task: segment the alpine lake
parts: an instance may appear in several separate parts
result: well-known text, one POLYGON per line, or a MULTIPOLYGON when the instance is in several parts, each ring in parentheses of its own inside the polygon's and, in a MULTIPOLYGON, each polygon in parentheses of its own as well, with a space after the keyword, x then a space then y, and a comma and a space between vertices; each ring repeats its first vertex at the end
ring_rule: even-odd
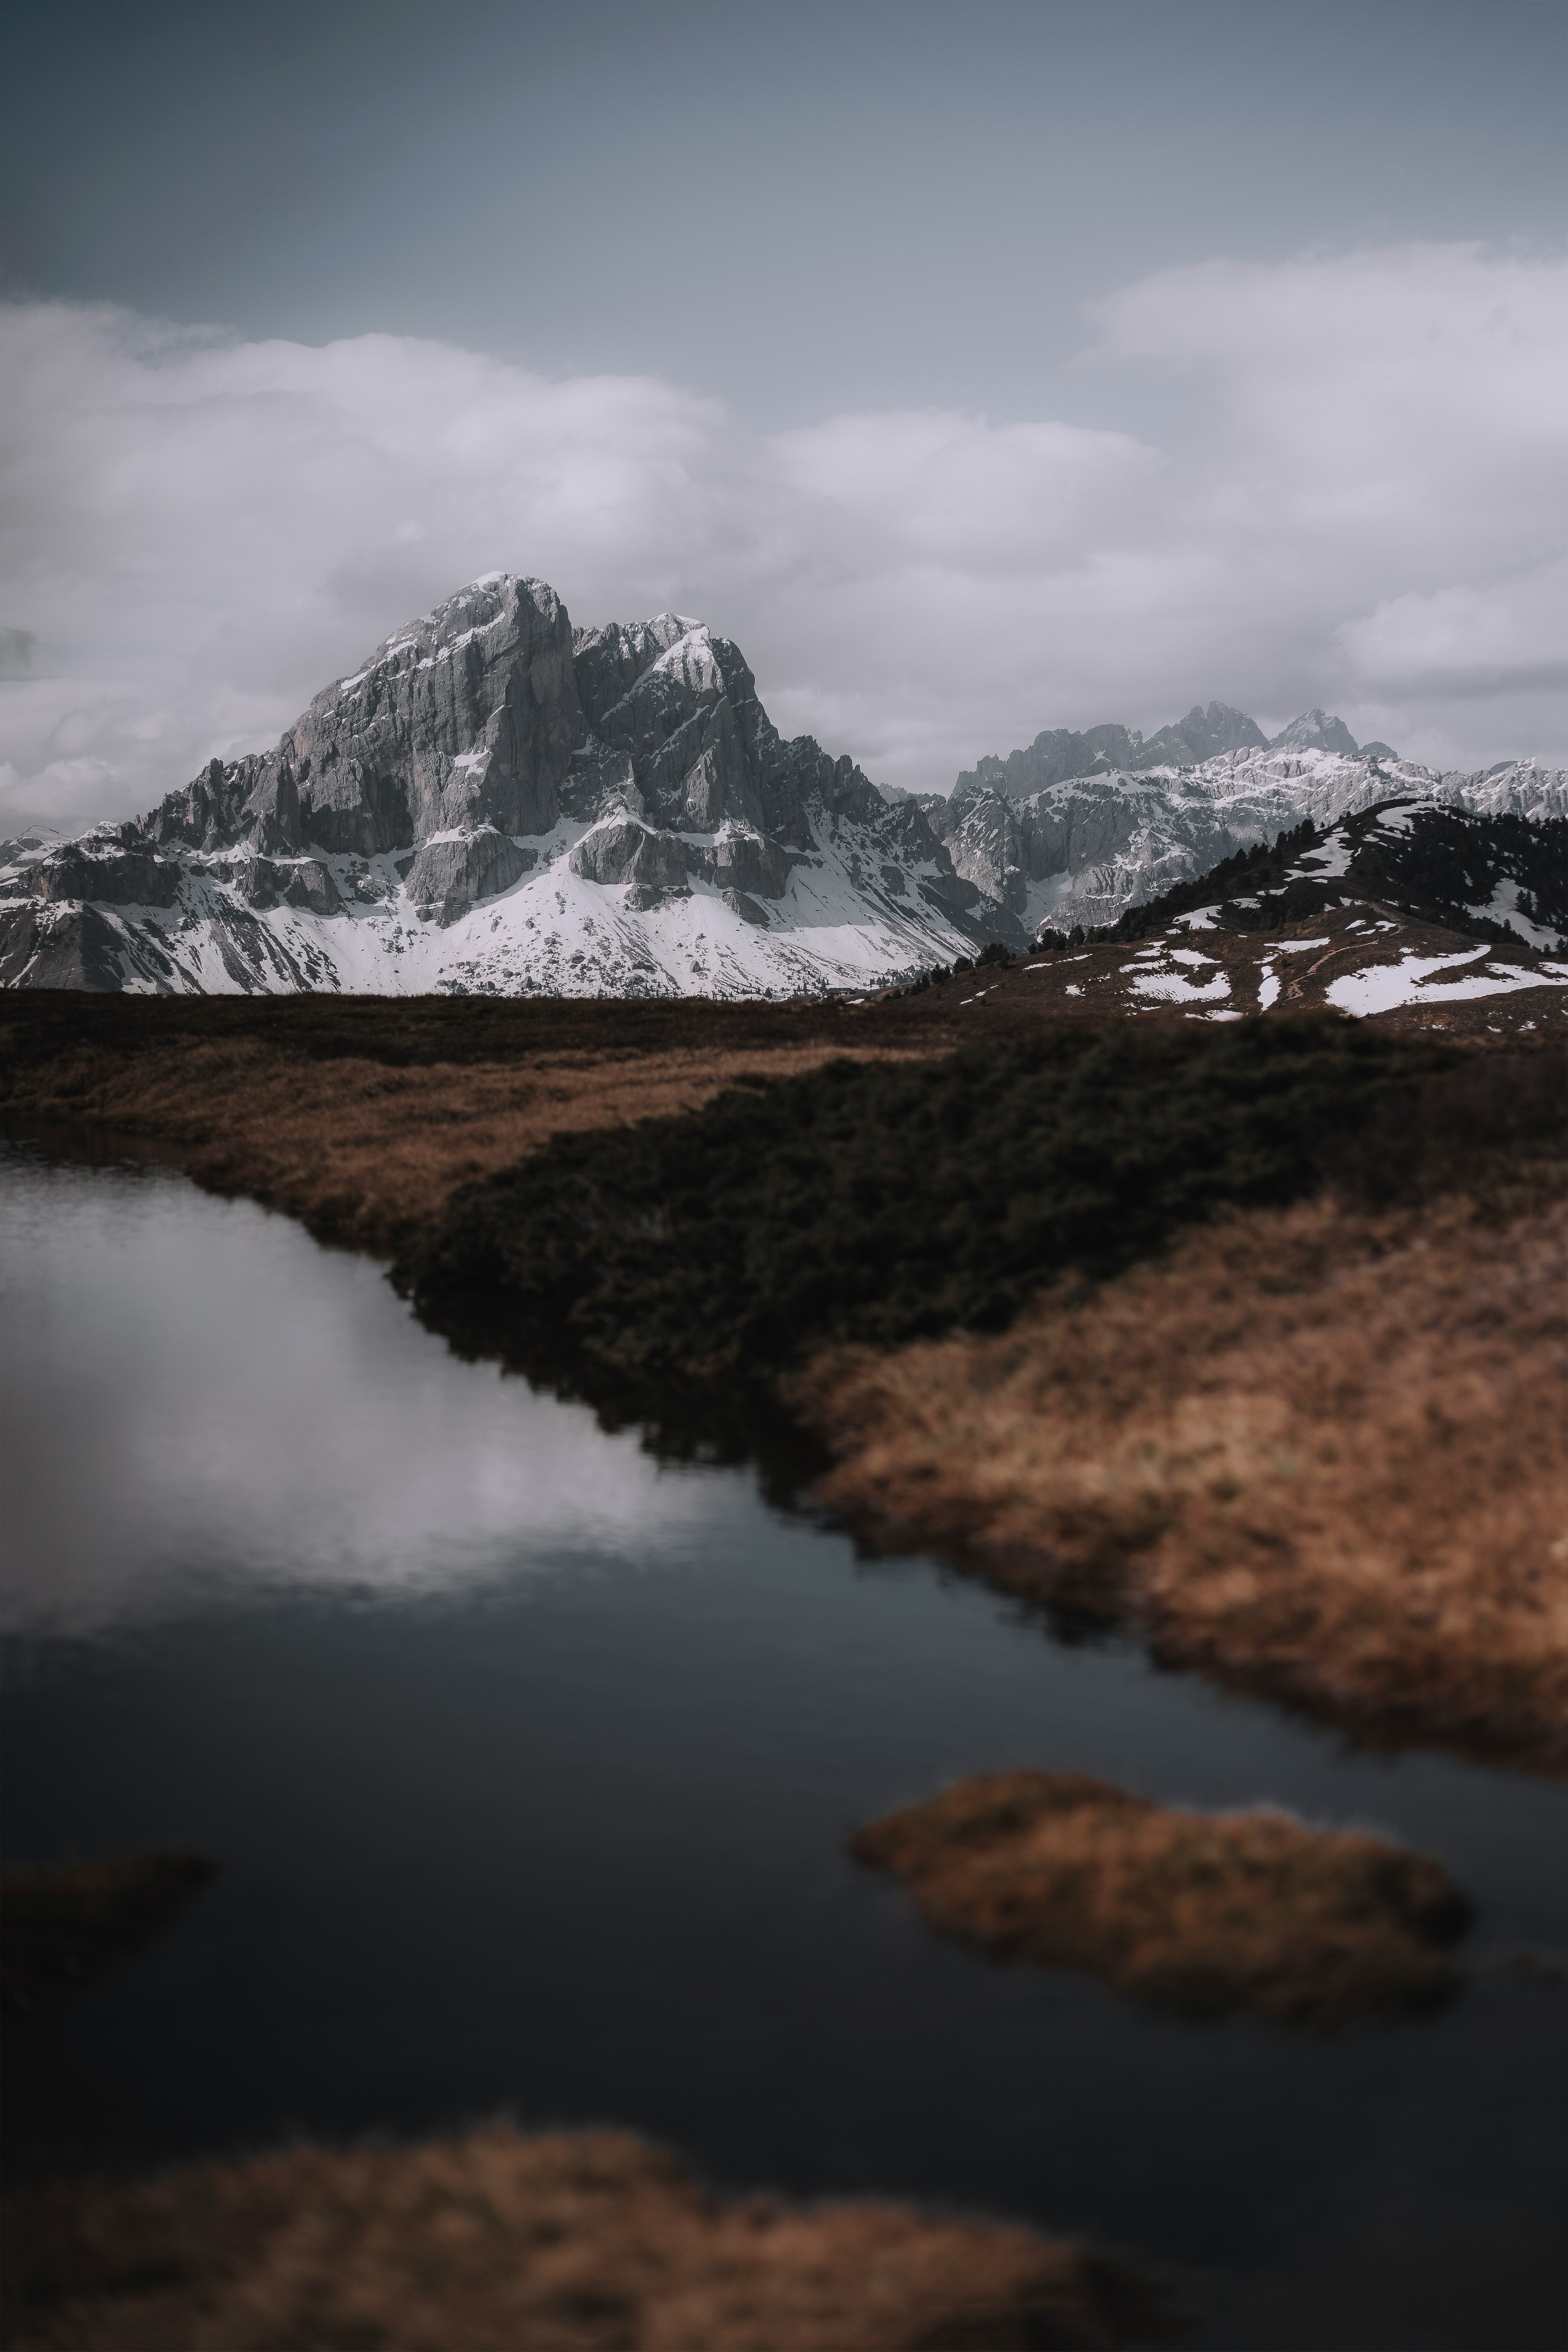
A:
POLYGON ((288 1220, 199 1192, 174 1167, 58 1138, 0 1145, 0 1446, 3 1450, 5 1859, 51 1864, 186 1849, 212 1858, 216 1874, 169 1925, 100 1981, 5 2025, 8 2173, 258 2150, 297 2135, 417 2134, 486 2118, 626 2125, 668 2145, 714 2182, 808 2197, 876 2194, 988 2211, 1094 2240, 1173 2275, 1194 2311, 1191 2347, 1562 2347, 1568 2334, 1568 1788, 1425 1752, 1389 1757, 1153 1666, 1132 1643, 1079 1640, 923 1559, 869 1560, 811 1512, 771 1504, 755 1468, 658 1460, 639 1435, 449 1349, 416 1322, 373 1261, 321 1249, 288 1220), (1459 1993, 1436 2011, 1323 2033, 1144 2011, 1086 1979, 995 1966, 925 1931, 905 1893, 847 1856, 847 1832, 962 1775, 1017 1765, 1090 1772, 1170 1803, 1287 1806, 1313 1822, 1373 1826, 1439 1858, 1477 1905, 1459 1993))

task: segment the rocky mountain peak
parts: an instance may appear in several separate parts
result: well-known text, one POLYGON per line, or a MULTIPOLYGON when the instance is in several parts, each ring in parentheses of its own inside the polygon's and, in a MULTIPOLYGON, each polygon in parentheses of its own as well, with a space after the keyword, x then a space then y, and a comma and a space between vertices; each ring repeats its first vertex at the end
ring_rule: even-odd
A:
POLYGON ((1160 730, 1156 735, 1141 743, 1135 764, 1140 768, 1160 765, 1194 765, 1234 751, 1266 748, 1266 740, 1258 725, 1247 714, 1220 701, 1211 701, 1205 709, 1196 703, 1184 718, 1160 730))
POLYGON ((0 971, 41 984, 261 987, 399 984, 368 945, 448 984, 676 992, 711 983, 730 993, 790 993, 949 958, 989 936, 969 919, 982 894, 963 881, 916 803, 890 806, 851 761, 777 735, 738 646, 684 614, 577 630, 548 583, 497 571, 389 635, 360 667, 326 686, 270 751, 209 766, 138 824, 17 861, 0 880, 0 971), (416 954, 413 926, 473 935, 464 954, 416 954))
MULTIPOLYGON (((1296 718, 1268 743, 1268 750, 1323 751, 1352 759, 1358 757, 1358 745, 1342 719, 1316 707, 1296 718)), ((1377 748, 1386 756, 1393 756, 1384 745, 1377 748)))

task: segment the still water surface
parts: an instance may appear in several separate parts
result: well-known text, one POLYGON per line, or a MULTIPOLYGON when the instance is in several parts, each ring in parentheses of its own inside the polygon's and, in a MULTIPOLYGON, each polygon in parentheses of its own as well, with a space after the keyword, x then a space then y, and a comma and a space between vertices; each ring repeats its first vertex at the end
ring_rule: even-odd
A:
POLYGON ((918 1561, 864 1564, 843 1537, 768 1509, 746 1471, 664 1467, 582 1409, 452 1357, 412 1319, 372 1263, 321 1250, 287 1221, 202 1195, 173 1169, 63 1165, 0 1146, 0 1427, 5 1517, 5 1856, 52 1861, 188 1845, 217 1860, 221 1874, 174 1926, 97 1989, 6 2029, 8 2161, 16 2168, 92 2155, 136 2161, 264 2145, 293 2131, 421 2130, 509 2110, 525 2122, 616 2120, 670 2141, 716 2179, 812 2194, 880 2191, 979 2206, 1115 2242, 1196 2280, 1205 2311, 1194 2347, 1557 2347, 1568 2341, 1568 1988, 1497 1964, 1506 1947, 1568 1952, 1568 1790, 1432 1757, 1373 1759, 1267 1709, 1151 1670, 1133 1647, 1068 1648, 987 1593, 918 1561), (1467 1990, 1438 2015, 1326 2036, 1159 2018, 1076 1979, 996 1969, 924 1933, 903 1895, 845 1859, 847 1830, 959 1774, 1021 1763, 1088 1770, 1172 1801, 1289 1803, 1315 1820, 1372 1823, 1439 1855, 1481 1906, 1467 1990))

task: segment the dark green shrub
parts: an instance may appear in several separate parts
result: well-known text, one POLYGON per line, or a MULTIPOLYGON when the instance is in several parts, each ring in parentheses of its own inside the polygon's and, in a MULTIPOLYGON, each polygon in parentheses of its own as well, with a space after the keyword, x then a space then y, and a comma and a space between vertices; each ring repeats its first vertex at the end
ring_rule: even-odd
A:
POLYGON ((457 1195, 431 1240, 399 1270, 427 1320, 500 1331, 526 1358, 581 1354, 654 1378, 688 1374, 766 1379, 830 1342, 894 1344, 955 1328, 997 1330, 1060 1271, 1106 1276, 1221 1207, 1279 1204, 1314 1190, 1366 1122, 1452 1063, 1451 1050, 1327 1019, 1206 1027, 1068 1032, 917 1065, 834 1063, 802 1078, 736 1087, 690 1116, 557 1139, 543 1152, 457 1195))

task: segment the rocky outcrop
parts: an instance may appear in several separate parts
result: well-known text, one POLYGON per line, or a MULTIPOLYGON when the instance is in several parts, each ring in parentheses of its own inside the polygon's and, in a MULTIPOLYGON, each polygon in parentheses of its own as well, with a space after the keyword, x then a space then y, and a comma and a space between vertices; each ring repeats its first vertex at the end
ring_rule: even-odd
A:
MULTIPOLYGON (((1202 765, 1228 754, 1257 752, 1273 749, 1329 751, 1346 757, 1357 757, 1357 747, 1342 721, 1316 709, 1299 717, 1270 741, 1250 715, 1225 703, 1212 700, 1205 708, 1195 704, 1184 718, 1163 728, 1149 738, 1118 724, 1099 725, 1079 733, 1064 729, 1042 731, 1030 746, 1012 751, 1004 759, 987 755, 956 779, 955 793, 981 786, 1016 799, 1026 799, 1056 783, 1097 776, 1202 765)), ((1366 753, 1392 759, 1397 756, 1384 744, 1366 746, 1366 753)))
POLYGON ((515 842, 491 825, 469 833, 441 835, 423 842, 406 876, 407 895, 422 919, 434 918, 446 927, 459 918, 477 901, 507 889, 537 864, 537 852, 515 842))
POLYGON ((1202 763, 1228 752, 1268 748, 1261 730, 1248 715, 1222 702, 1211 701, 1205 709, 1195 704, 1185 718, 1162 730, 1141 745, 1139 756, 1132 764, 1141 769, 1164 764, 1179 766, 1202 763))
POLYGON ((118 929, 90 904, 56 908, 39 899, 0 906, 0 986, 112 991, 125 984, 118 929))
POLYGON ((22 868, 0 878, 0 897, 27 896, 56 904, 79 901, 121 907, 138 906, 166 908, 175 904, 183 873, 177 861, 160 856, 132 826, 100 829, 78 840, 53 846, 22 868))

